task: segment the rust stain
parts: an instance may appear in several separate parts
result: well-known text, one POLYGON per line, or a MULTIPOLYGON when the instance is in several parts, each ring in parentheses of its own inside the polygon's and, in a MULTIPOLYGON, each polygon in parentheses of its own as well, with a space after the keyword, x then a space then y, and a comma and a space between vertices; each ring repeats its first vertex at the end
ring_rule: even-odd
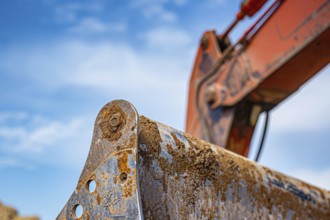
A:
POLYGON ((123 152, 119 152, 116 156, 117 156, 117 162, 118 168, 120 173, 124 173, 129 174, 131 171, 130 167, 129 169, 128 159, 129 159, 128 155, 128 151, 121 151, 123 152))
POLYGON ((157 156, 158 156, 161 150, 160 143, 162 141, 161 137, 159 133, 158 127, 156 123, 143 116, 141 116, 139 117, 140 123, 140 128, 141 126, 139 138, 139 143, 144 144, 146 144, 149 148, 150 146, 150 153, 154 154, 157 156))
POLYGON ((113 141, 118 140, 121 136, 122 134, 121 129, 125 126, 126 122, 126 118, 125 114, 121 108, 116 104, 112 104, 114 105, 108 106, 101 110, 99 125, 100 128, 102 132, 102 139, 108 139, 109 141, 113 141), (110 124, 110 120, 112 115, 114 115, 115 114, 119 114, 121 122, 120 120, 119 126, 114 129, 110 124))
POLYGON ((133 181, 132 177, 130 177, 125 181, 123 189, 123 197, 125 198, 130 197, 132 196, 132 192, 133 188, 132 190, 133 181))
POLYGON ((97 194, 97 204, 100 205, 101 203, 101 198, 99 194, 97 194))
POLYGON ((119 178, 117 175, 115 179, 114 177, 115 184, 119 181, 123 194, 123 198, 131 197, 132 196, 133 186, 133 177, 129 174, 131 174, 131 169, 129 166, 129 154, 132 154, 132 150, 127 150, 125 151, 119 152, 117 155, 117 160, 118 168, 120 173, 124 173, 127 175, 127 179, 123 180, 119 180, 119 178))
MULTIPOLYGON (((300 207, 308 207, 308 215, 320 220, 326 215, 330 216, 329 207, 313 205, 313 201, 325 197, 321 191, 316 191, 321 195, 318 197, 311 193, 314 188, 306 184, 300 183, 277 172, 263 167, 234 154, 184 133, 179 132, 172 129, 164 130, 160 133, 158 129, 168 129, 164 127, 158 128, 157 123, 140 116, 140 127, 139 144, 147 144, 146 148, 139 148, 142 159, 143 175, 140 179, 145 191, 142 195, 142 207, 146 218, 151 218, 169 219, 170 213, 174 213, 168 206, 172 202, 174 207, 179 207, 178 212, 180 218, 186 219, 188 213, 196 213, 197 209, 205 219, 219 219, 222 207, 218 205, 220 201, 224 204, 230 204, 238 210, 242 210, 241 206, 259 209, 265 208, 274 216, 292 216, 292 219, 300 219, 306 216, 306 210, 300 207), (172 159, 167 159, 160 155, 161 150, 166 151, 172 159), (155 181, 155 175, 160 169, 163 173, 160 180, 155 181), (158 198, 151 196, 151 194, 159 194, 158 198), (206 203, 202 201, 212 201, 212 205, 206 203), (211 194, 206 195, 208 189, 211 194), (176 204, 179 198, 180 204, 176 204)), ((259 218, 263 218, 264 213, 260 212, 259 218)))
POLYGON ((130 138, 129 144, 126 146, 124 146, 120 149, 131 149, 135 148, 135 146, 137 143, 137 135, 134 133, 133 133, 130 138))
MULTIPOLYGON (((137 190, 137 184, 135 180, 134 182, 133 180, 133 184, 132 188, 133 186, 133 191, 136 192, 137 190)), ((138 179, 136 177, 136 169, 134 169, 134 170, 133 176, 134 180, 138 179)))
POLYGON ((136 199, 136 178, 135 163, 130 164, 132 159, 136 160, 137 132, 137 116, 136 111, 132 105, 125 101, 114 101, 104 106, 99 113, 95 123, 91 148, 77 187, 59 216, 58 219, 71 215, 69 218, 73 218, 71 209, 67 211, 67 207, 72 207, 77 204, 81 204, 84 209, 84 213, 81 219, 106 219, 110 217, 108 212, 116 218, 126 216, 136 220, 139 214, 133 211, 137 209, 136 199), (89 194, 89 181, 93 179, 96 183, 96 190, 89 194), (113 161, 116 165, 112 167, 113 161))

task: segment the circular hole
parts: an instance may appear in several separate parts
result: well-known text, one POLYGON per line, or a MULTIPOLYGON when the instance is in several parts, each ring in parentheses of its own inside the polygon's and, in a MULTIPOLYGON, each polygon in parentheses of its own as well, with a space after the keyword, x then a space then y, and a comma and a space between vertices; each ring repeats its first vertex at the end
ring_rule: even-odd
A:
POLYGON ((127 179, 128 178, 126 173, 121 173, 119 177, 121 181, 126 181, 127 179))
POLYGON ((81 205, 77 204, 78 205, 75 205, 73 209, 74 217, 77 218, 78 218, 82 217, 83 213, 83 207, 81 205))
POLYGON ((211 106, 215 103, 215 100, 208 100, 207 103, 210 107, 211 106))
POLYGON ((96 182, 93 180, 89 180, 87 183, 87 187, 90 193, 93 193, 96 189, 96 182))

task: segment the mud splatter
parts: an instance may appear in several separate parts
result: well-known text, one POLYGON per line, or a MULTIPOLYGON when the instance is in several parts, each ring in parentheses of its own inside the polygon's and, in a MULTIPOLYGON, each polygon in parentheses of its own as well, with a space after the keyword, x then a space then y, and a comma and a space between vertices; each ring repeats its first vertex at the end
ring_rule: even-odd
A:
POLYGON ((104 139, 108 139, 109 141, 113 141, 118 140, 121 136, 122 134, 121 129, 125 126, 126 122, 126 119, 125 114, 119 106, 115 104, 113 104, 110 106, 102 109, 100 113, 100 121, 99 126, 102 132, 102 138, 104 139), (118 114, 119 126, 114 127, 110 125, 110 122, 111 118, 114 114, 118 114))
POLYGON ((227 151, 221 148, 195 138, 189 135, 174 130, 164 126, 158 129, 158 124, 144 117, 140 117, 139 153, 141 162, 139 173, 141 177, 140 183, 143 187, 142 192, 142 205, 146 219, 166 219, 177 218, 184 219, 197 218, 212 219, 241 217, 246 216, 262 218, 270 215, 276 218, 287 218, 291 219, 312 218, 321 219, 325 216, 330 216, 330 208, 322 203, 318 203, 317 199, 328 198, 321 190, 313 194, 313 188, 307 184, 302 184, 277 172, 270 170, 227 151), (165 157, 166 153, 170 155, 170 159, 165 157), (310 203, 314 201, 322 206, 310 203), (281 184, 276 185, 278 180, 281 184))

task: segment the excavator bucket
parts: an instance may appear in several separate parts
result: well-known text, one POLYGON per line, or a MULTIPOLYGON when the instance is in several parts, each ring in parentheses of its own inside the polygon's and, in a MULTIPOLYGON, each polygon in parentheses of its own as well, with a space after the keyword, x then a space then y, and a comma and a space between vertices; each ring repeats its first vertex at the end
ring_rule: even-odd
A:
POLYGON ((207 219, 329 219, 330 213, 330 193, 291 177, 286 176, 219 147, 193 137, 187 134, 139 115, 132 104, 126 101, 120 100, 111 102, 104 106, 98 115, 95 124, 92 142, 89 154, 76 188, 65 206, 57 218, 58 220, 71 219, 207 219), (90 188, 91 183, 96 183, 95 189, 90 188), (82 208, 82 213, 77 214, 78 207, 82 208))

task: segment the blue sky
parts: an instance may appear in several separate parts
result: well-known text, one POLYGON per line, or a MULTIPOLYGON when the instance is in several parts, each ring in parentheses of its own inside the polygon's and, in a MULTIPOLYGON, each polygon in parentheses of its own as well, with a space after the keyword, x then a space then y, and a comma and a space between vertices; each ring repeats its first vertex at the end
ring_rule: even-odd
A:
MULTIPOLYGON (((60 211, 74 189, 88 153, 92 134, 94 120, 98 112, 104 104, 114 99, 126 99, 135 105, 140 114, 182 130, 184 127, 189 77, 199 40, 203 32, 208 29, 216 29, 219 33, 232 21, 241 1, 210 0, 200 1, 178 0, 99 0, 93 1, 43 0, 0 0, 0 91, 0 200, 18 208, 22 214, 36 214, 45 219, 53 219, 60 211)), ((297 93, 292 96, 272 112, 269 131, 260 163, 272 168, 308 181, 324 188, 330 189, 330 131, 330 103, 329 98, 330 68, 326 67, 297 93)), ((242 23, 231 35, 233 40, 237 39, 253 20, 249 20, 242 23)), ((255 143, 259 140, 256 134, 255 143)))

